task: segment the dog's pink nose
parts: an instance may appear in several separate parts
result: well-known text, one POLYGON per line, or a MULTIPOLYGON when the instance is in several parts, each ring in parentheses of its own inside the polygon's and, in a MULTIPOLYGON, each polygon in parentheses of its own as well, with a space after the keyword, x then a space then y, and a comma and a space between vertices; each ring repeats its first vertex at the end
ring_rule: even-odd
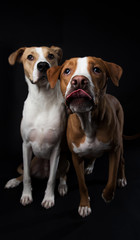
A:
POLYGON ((84 89, 88 84, 88 80, 85 76, 81 75, 77 75, 75 76, 74 76, 71 82, 71 85, 75 88, 79 88, 84 89))

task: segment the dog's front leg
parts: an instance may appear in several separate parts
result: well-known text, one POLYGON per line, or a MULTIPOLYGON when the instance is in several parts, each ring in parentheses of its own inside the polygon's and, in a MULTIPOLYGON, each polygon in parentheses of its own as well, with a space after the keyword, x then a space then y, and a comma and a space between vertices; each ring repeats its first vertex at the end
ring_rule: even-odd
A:
POLYGON ((49 177, 46 190, 45 193, 44 198, 41 204, 43 207, 47 209, 53 207, 55 203, 54 194, 55 181, 56 177, 56 173, 58 166, 60 154, 60 141, 53 150, 50 158, 50 170, 49 177))
POLYGON ((32 190, 31 186, 30 169, 30 164, 32 156, 32 151, 31 147, 29 143, 23 142, 22 149, 23 147, 23 167, 24 171, 23 174, 23 190, 20 202, 21 202, 21 204, 25 206, 26 205, 31 203, 32 201, 32 190))
POLYGON ((73 163, 74 165, 78 180, 79 185, 80 197, 80 204, 78 210, 79 215, 83 217, 84 217, 88 216, 91 212, 90 203, 90 199, 88 195, 88 191, 87 187, 85 183, 85 178, 84 174, 85 176, 84 169, 84 161, 80 161, 80 160, 77 155, 73 153, 72 156, 73 163))
POLYGON ((109 154, 109 170, 108 181, 106 186, 104 190, 103 189, 102 197, 106 203, 109 203, 114 197, 116 187, 117 179, 118 170, 120 158, 120 154, 121 152, 119 147, 116 151, 114 149, 114 151, 112 150, 109 154))

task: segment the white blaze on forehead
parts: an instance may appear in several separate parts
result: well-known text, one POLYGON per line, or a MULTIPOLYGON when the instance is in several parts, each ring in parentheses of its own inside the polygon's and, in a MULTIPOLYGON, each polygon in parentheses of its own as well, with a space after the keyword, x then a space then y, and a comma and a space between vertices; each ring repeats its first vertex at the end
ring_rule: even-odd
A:
POLYGON ((47 62, 47 61, 44 55, 41 47, 37 47, 39 48, 35 48, 37 53, 38 53, 39 56, 38 61, 42 61, 47 62))
POLYGON ((71 87, 71 82, 73 78, 74 77, 78 75, 81 75, 86 77, 89 81, 90 86, 93 90, 94 86, 92 80, 92 78, 88 70, 88 57, 84 57, 82 58, 78 58, 77 62, 77 66, 75 71, 70 80, 67 86, 65 96, 67 96, 67 94, 69 91, 71 87))
POLYGON ((84 58, 78 58, 77 63, 77 67, 72 77, 73 79, 74 76, 81 75, 86 77, 90 80, 91 80, 91 76, 89 72, 88 71, 88 58, 86 57, 82 57, 84 58))

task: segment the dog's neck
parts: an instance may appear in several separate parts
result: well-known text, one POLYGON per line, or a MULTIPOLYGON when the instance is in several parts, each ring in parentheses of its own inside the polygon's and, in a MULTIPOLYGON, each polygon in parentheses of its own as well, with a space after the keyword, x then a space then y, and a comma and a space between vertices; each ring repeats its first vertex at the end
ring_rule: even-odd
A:
POLYGON ((90 137, 94 135, 96 130, 96 125, 92 117, 92 111, 88 112, 82 113, 76 113, 80 121, 82 130, 83 130, 86 136, 90 138, 90 137))
MULTIPOLYGON (((28 86, 28 98, 30 98, 32 102, 33 104, 33 102, 38 105, 43 103, 43 105, 45 104, 52 105, 50 104, 54 101, 57 102, 56 98, 59 102, 63 102, 63 99, 62 94, 60 88, 60 84, 58 80, 54 89, 51 89, 50 86, 49 82, 47 81, 45 86, 41 87, 40 87, 36 84, 32 84, 30 80, 25 76, 26 81, 28 86)), ((42 108, 42 105, 41 106, 42 108)))
POLYGON ((100 102, 96 107, 95 109, 88 112, 80 113, 76 113, 79 119, 81 124, 81 128, 82 128, 86 136, 90 138, 91 137, 93 137, 96 133, 97 126, 102 122, 100 121, 104 121, 105 117, 106 109, 106 102, 105 98, 102 98, 100 102))

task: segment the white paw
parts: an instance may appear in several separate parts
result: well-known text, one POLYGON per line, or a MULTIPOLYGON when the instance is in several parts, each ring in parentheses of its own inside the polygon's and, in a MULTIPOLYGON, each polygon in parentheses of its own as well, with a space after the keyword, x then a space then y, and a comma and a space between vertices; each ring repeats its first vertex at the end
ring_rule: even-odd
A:
POLYGON ((79 215, 84 218, 85 217, 91 214, 91 208, 87 206, 79 206, 78 211, 79 215))
POLYGON ((88 175, 92 173, 93 171, 94 166, 88 166, 85 170, 85 174, 88 175))
POLYGON ((8 188, 13 188, 17 186, 22 182, 20 181, 15 178, 14 178, 10 180, 6 183, 5 188, 10 189, 8 188))
POLYGON ((28 205, 29 204, 33 201, 32 196, 32 194, 30 193, 27 194, 23 193, 21 199, 20 198, 20 203, 24 206, 28 205))
POLYGON ((49 196, 45 196, 41 204, 44 208, 48 209, 54 206, 55 202, 54 200, 54 196, 48 197, 49 196))
POLYGON ((120 179, 118 179, 118 187, 125 187, 127 184, 127 180, 124 178, 120 179))
POLYGON ((62 196, 63 196, 68 192, 68 188, 66 183, 64 184, 59 184, 58 189, 59 194, 62 196))
POLYGON ((88 175, 92 173, 94 168, 95 160, 85 168, 85 174, 88 175))

